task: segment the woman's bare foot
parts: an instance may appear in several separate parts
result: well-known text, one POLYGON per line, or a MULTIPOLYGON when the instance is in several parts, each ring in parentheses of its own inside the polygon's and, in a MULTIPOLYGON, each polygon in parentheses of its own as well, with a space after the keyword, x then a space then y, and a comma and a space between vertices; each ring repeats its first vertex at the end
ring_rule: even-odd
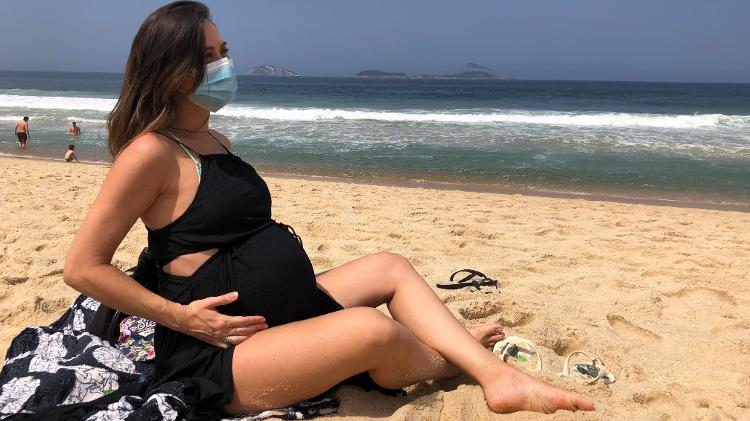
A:
POLYGON ((507 413, 519 411, 532 411, 546 413, 553 413, 559 410, 567 410, 572 411, 583 410, 590 411, 595 409, 592 401, 578 394, 555 387, 530 376, 502 363, 494 377, 490 377, 490 382, 486 385, 482 385, 488 407, 495 413, 507 413))
POLYGON ((486 348, 491 348, 499 341, 503 340, 506 336, 503 332, 503 327, 497 323, 489 323, 478 326, 475 326, 468 329, 472 336, 486 348))

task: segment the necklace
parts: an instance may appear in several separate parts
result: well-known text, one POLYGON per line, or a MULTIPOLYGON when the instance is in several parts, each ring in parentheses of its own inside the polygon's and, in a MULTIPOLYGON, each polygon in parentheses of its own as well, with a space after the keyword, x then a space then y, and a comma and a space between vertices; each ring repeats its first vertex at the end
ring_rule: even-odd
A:
MULTIPOLYGON (((167 129, 171 129, 184 132, 193 133, 206 133, 210 134, 210 132, 208 129, 204 131, 202 130, 194 130, 182 128, 174 127, 166 127, 167 129)), ((201 125, 201 126, 206 125, 207 128, 208 124, 208 116, 204 121, 201 125)))
POLYGON ((194 130, 182 128, 172 127, 166 127, 167 129, 171 129, 173 130, 186 132, 193 133, 209 133, 210 135, 210 131, 208 130, 194 130))

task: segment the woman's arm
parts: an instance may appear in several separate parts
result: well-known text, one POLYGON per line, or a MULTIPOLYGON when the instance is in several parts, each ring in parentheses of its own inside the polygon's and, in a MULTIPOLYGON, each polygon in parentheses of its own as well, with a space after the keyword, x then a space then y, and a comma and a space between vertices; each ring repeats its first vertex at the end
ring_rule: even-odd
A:
POLYGON ((64 281, 70 286, 110 307, 126 313, 143 317, 174 330, 186 333, 217 346, 227 347, 223 341, 226 336, 234 336, 234 343, 239 343, 264 326, 262 316, 232 317, 219 314, 213 308, 236 301, 236 294, 228 294, 218 297, 211 297, 185 305, 172 302, 148 290, 110 263, 117 248, 137 220, 145 214, 168 185, 170 179, 180 172, 169 145, 149 133, 136 139, 115 160, 96 199, 81 226, 67 254, 63 275, 64 281))
POLYGON ((144 317, 175 330, 180 316, 179 306, 149 291, 120 270, 111 265, 111 260, 117 248, 139 217, 146 213, 165 187, 170 173, 176 166, 167 164, 169 148, 151 135, 144 135, 134 140, 114 162, 99 193, 68 251, 64 267, 63 278, 67 284, 110 307, 132 314, 144 317))

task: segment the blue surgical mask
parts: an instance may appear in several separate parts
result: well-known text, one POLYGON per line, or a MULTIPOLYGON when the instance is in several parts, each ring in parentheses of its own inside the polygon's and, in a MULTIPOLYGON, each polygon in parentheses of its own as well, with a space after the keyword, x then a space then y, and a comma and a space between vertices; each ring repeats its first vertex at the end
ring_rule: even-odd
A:
POLYGON ((207 65, 205 78, 201 84, 196 88, 196 91, 188 96, 191 101, 197 105, 212 112, 217 111, 232 101, 236 94, 238 86, 232 60, 228 58, 223 58, 207 65))

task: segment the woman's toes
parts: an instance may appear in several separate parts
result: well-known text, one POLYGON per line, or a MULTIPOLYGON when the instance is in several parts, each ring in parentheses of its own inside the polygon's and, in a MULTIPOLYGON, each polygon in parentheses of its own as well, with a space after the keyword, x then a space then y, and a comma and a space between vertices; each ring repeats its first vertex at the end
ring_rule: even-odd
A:
POLYGON ((505 338, 502 326, 496 323, 489 323, 482 325, 473 327, 468 330, 476 340, 486 347, 493 346, 497 342, 505 338))

